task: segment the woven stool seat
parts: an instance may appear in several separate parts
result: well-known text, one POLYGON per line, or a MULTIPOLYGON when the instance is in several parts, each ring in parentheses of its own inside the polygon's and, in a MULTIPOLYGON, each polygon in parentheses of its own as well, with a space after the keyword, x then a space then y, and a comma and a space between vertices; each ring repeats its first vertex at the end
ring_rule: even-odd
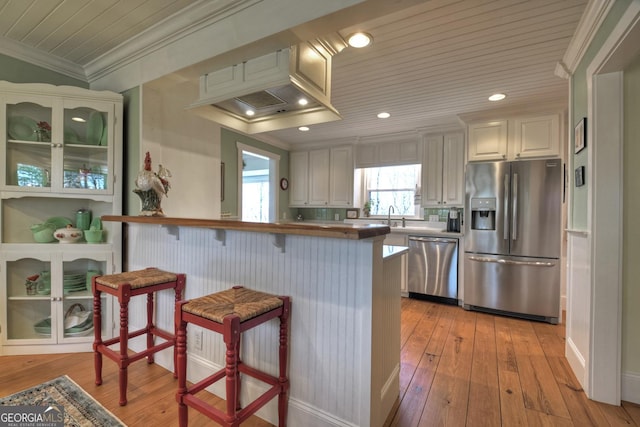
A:
POLYGON ((155 268, 148 268, 143 270, 124 272, 122 273, 96 277, 96 282, 101 285, 107 286, 113 289, 116 289, 125 284, 129 284, 132 289, 136 289, 151 286, 162 283, 171 282, 175 282, 177 279, 177 275, 173 273, 168 272, 155 268))
POLYGON ((231 314, 235 314, 239 317, 241 322, 245 321, 277 308, 283 305, 282 299, 270 294, 241 287, 235 287, 230 289, 201 297, 191 300, 182 306, 183 311, 189 313, 211 320, 218 323, 223 323, 224 317, 231 314))

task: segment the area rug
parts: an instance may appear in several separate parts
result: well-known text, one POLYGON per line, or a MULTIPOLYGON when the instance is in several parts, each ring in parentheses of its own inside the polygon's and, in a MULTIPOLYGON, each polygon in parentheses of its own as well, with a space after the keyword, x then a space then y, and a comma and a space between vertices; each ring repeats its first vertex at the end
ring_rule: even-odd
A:
POLYGON ((64 407, 64 426, 73 426, 83 427, 104 426, 112 427, 117 426, 126 426, 122 422, 66 375, 49 381, 0 399, 0 406, 28 406, 35 405, 52 407, 58 405, 64 407))

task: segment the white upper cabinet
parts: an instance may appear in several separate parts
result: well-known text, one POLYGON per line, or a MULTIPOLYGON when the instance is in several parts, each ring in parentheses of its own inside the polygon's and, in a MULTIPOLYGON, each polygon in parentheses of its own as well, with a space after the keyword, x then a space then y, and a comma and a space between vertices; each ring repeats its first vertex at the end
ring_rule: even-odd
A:
POLYGON ((344 147, 338 147, 330 150, 330 156, 329 191, 330 197, 329 204, 332 206, 345 206, 349 207, 353 205, 353 179, 354 175, 353 160, 353 150, 349 145, 344 147))
POLYGON ((468 125, 468 161, 499 160, 515 160, 523 158, 560 157, 562 148, 561 139, 561 113, 553 114, 524 116, 501 120, 473 122, 468 125))
POLYGON ((309 152, 309 161, 308 170, 309 176, 308 180, 309 192, 309 205, 314 206, 325 206, 329 205, 329 172, 330 155, 329 150, 325 149, 313 150, 309 152))
POLYGON ((507 120, 498 120, 471 124, 468 126, 469 131, 469 138, 468 153, 469 161, 491 160, 506 159, 507 155, 508 142, 507 137, 507 120))
POLYGON ((289 199, 290 206, 303 206, 308 205, 308 184, 309 176, 308 165, 309 153, 306 151, 299 152, 290 152, 290 176, 289 199))
POLYGON ((351 146, 343 146, 305 151, 298 151, 290 153, 290 167, 291 175, 289 203, 291 207, 351 207, 353 203, 353 150, 351 146))
POLYGON ((518 118, 514 120, 515 136, 514 142, 515 148, 515 158, 521 158, 555 156, 559 156, 560 152, 560 133, 559 114, 522 118, 518 118))
POLYGON ((424 158, 422 170, 422 205, 426 207, 459 206, 463 205, 464 201, 464 135, 460 132, 443 134, 427 135, 424 140, 424 158))

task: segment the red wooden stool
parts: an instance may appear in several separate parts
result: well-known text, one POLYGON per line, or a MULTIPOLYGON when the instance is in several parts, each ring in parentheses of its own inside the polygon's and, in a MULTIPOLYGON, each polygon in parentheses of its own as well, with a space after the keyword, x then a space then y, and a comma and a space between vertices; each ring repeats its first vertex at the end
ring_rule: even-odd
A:
POLYGON ((179 425, 185 427, 188 423, 188 406, 196 409, 221 425, 228 427, 239 425, 277 395, 278 401, 279 426, 286 427, 289 381, 287 375, 288 341, 288 321, 291 304, 289 296, 277 296, 252 290, 239 286, 231 289, 187 301, 181 301, 176 304, 177 361, 178 389, 176 396, 179 406, 179 425), (226 367, 190 387, 186 383, 187 366, 186 343, 186 330, 188 322, 222 334, 226 347, 226 367), (244 364, 240 357, 241 334, 246 331, 276 317, 280 318, 279 341, 279 376, 275 377, 244 364), (251 403, 241 408, 239 400, 240 392, 240 373, 246 374, 270 385, 267 391, 251 403), (223 378, 226 378, 226 412, 216 408, 194 395, 223 378))
MULTIPOLYGON (((132 363, 146 357, 149 364, 154 362, 154 353, 175 345, 175 329, 173 333, 159 329, 153 323, 154 304, 154 292, 166 289, 174 289, 176 302, 181 301, 186 279, 185 274, 176 274, 160 270, 155 267, 142 270, 110 275, 96 276, 92 277, 92 288, 94 304, 94 341, 93 345, 96 385, 102 384, 102 354, 118 363, 119 369, 119 403, 122 407, 127 404, 126 391, 127 393, 128 366, 132 363), (120 305, 120 329, 119 336, 103 341, 101 331, 101 292, 116 296, 120 305), (129 332, 128 317, 128 305, 131 297, 147 294, 147 323, 144 328, 136 331, 129 332), (128 354, 128 340, 146 333, 146 349, 140 352, 128 354), (119 342, 119 351, 108 348, 119 342), (156 336, 165 340, 156 345, 155 340, 156 336)), ((174 366, 178 357, 174 346, 174 366)))

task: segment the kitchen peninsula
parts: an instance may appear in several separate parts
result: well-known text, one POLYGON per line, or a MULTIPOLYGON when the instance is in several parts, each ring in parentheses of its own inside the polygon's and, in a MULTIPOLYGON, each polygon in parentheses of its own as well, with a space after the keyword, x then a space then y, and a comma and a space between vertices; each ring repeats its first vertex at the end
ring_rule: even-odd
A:
MULTIPOLYGON (((382 426, 399 395, 400 347, 400 260, 407 249, 383 246, 384 237, 391 231, 387 225, 318 225, 295 222, 285 223, 249 223, 240 221, 128 216, 103 216, 102 220, 126 223, 126 270, 133 270, 151 266, 187 274, 186 299, 192 298, 226 289, 237 284, 272 293, 292 296, 292 304, 289 375, 290 379, 289 425, 336 426, 382 426)), ((221 338, 191 326, 188 331, 188 379, 196 382, 224 364, 224 348, 221 338)), ((277 366, 276 323, 270 323, 247 334, 243 345, 243 360, 261 369, 274 372, 277 366)), ((166 328, 173 327, 173 297, 161 293, 158 298, 158 326, 166 328)), ((253 399, 265 390, 262 384, 247 379, 242 389, 244 402, 253 399)), ((270 404, 257 413, 275 425, 277 418, 276 406, 270 404)), ((172 369, 172 353, 166 351, 155 359, 168 369, 172 369)), ((130 322, 144 323, 143 310, 133 307, 130 322)), ((211 391, 222 396, 222 382, 214 385, 211 391)), ((145 344, 133 342, 132 347, 145 344)))

